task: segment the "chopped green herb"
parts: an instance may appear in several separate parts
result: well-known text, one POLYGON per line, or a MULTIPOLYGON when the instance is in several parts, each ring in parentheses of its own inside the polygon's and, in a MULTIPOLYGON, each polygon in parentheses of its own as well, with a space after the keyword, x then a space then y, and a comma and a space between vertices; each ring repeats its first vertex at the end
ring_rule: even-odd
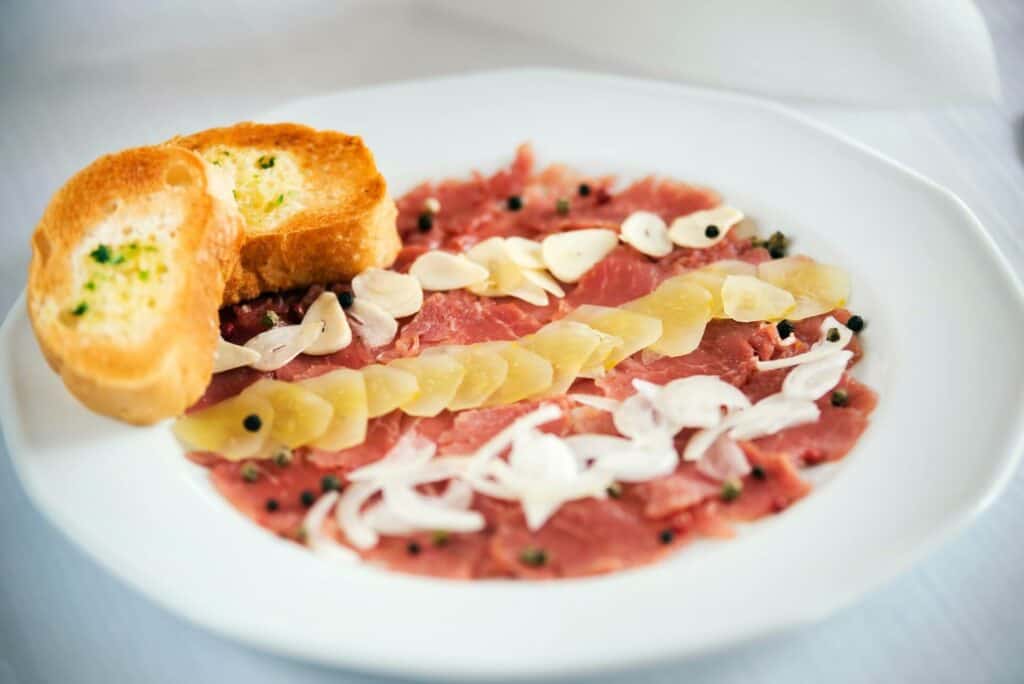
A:
POLYGON ((258 160, 258 164, 260 168, 264 169, 268 169, 273 167, 275 163, 275 156, 261 156, 258 160))
POLYGON ((565 198, 559 198, 556 203, 556 212, 560 215, 564 216, 569 214, 570 210, 570 203, 569 199, 565 198))
POLYGON ((233 189, 232 192, 233 197, 237 202, 238 198, 238 193, 236 189, 233 189))
POLYGON ((280 194, 277 198, 275 202, 278 206, 282 204, 284 199, 284 195, 280 194))
POLYGON ((219 160, 213 160, 211 163, 216 166, 221 166, 221 161, 219 160))
POLYGON ((728 502, 736 500, 742 492, 742 482, 739 480, 728 480, 722 484, 721 496, 722 500, 728 502))
POLYGON ((154 245, 147 245, 142 249, 147 252, 157 252, 158 248, 154 245))
POLYGON ((77 304, 77 306, 70 312, 75 316, 81 316, 88 311, 88 304, 83 301, 77 304))
POLYGON ((126 258, 124 254, 118 253, 113 259, 110 263, 114 265, 118 265, 124 262, 126 258))
POLYGON ((103 244, 101 244, 90 253, 90 256, 98 263, 107 263, 111 258, 110 248, 103 244))
POLYGON ((432 533, 432 542, 435 547, 444 547, 450 542, 450 535, 448 531, 439 530, 432 533))
POLYGON ((148 281, 150 276, 150 272, 147 270, 140 270, 138 273, 139 279, 143 281, 148 281))
POLYGON ((523 564, 533 567, 540 567, 545 565, 548 561, 548 553, 543 549, 535 547, 527 547, 520 553, 519 558, 523 564))
POLYGON ((230 157, 231 156, 229 151, 225 150, 222 150, 221 153, 222 155, 230 157))
POLYGON ((259 478, 260 472, 256 465, 249 463, 244 463, 240 469, 240 473, 244 481, 250 483, 254 482, 259 478))
POLYGON ((848 405, 849 399, 848 393, 844 390, 838 389, 831 394, 831 405, 838 407, 843 407, 848 405))
POLYGON ((93 291, 97 288, 95 282, 91 281, 86 282, 84 286, 84 288, 88 290, 93 291))

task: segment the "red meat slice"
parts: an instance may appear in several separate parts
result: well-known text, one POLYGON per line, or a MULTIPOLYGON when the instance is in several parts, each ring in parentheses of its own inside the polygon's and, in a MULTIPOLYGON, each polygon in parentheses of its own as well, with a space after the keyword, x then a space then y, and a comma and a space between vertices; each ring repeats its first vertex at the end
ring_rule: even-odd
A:
POLYGON ((264 377, 269 377, 270 373, 264 373, 247 367, 243 367, 218 373, 213 376, 202 397, 188 409, 188 413, 200 410, 236 395, 250 385, 264 377))
POLYGON ((687 509, 710 497, 718 495, 721 491, 721 484, 700 474, 692 463, 681 463, 675 473, 665 477, 631 486, 630 493, 642 502, 644 515, 650 518, 662 518, 687 509))
MULTIPOLYGON (((513 405, 468 410, 457 413, 449 430, 439 435, 437 442, 441 453, 452 454, 469 454, 522 416, 535 410, 542 402, 521 402, 513 405)), ((570 424, 568 411, 564 410, 557 419, 540 426, 543 431, 561 435, 568 435, 570 424)), ((568 400, 560 399, 556 401, 564 408, 568 408, 568 400)))
POLYGON ((661 280, 661 274, 657 266, 633 250, 623 247, 618 247, 604 259, 588 271, 581 279, 573 291, 567 296, 566 301, 571 309, 586 304, 614 307, 650 293, 661 280))
POLYGON ((330 451, 310 448, 308 457, 309 461, 323 468, 339 468, 345 473, 378 460, 386 454, 396 442, 402 433, 403 425, 403 415, 396 411, 385 415, 371 419, 368 425, 366 439, 362 444, 338 451, 330 451))

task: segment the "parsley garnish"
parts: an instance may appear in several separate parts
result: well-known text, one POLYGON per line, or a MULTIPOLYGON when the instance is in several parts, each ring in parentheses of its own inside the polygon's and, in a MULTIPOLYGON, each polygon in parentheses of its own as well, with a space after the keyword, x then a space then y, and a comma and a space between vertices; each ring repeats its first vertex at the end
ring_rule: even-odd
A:
POLYGON ((111 257, 110 249, 105 244, 101 244, 89 254, 98 263, 106 263, 110 261, 111 257))
POLYGON ((261 156, 258 160, 258 165, 263 169, 267 169, 273 167, 275 163, 275 156, 261 156))

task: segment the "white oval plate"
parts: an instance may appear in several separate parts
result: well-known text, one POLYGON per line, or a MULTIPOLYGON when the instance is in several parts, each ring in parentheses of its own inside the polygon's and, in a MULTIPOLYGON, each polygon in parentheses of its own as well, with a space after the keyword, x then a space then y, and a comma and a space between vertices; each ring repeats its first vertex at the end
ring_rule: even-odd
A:
POLYGON ((420 179, 457 175, 507 162, 517 143, 530 139, 541 159, 628 176, 656 172, 711 185, 769 230, 780 228, 798 237, 797 248, 850 269, 856 286, 852 306, 868 318, 867 357, 856 373, 882 393, 872 425, 853 453, 809 497, 778 517, 746 527, 736 541, 696 544, 658 565, 606 577, 536 584, 501 582, 462 583, 414 578, 366 567, 333 565, 262 531, 214 494, 201 469, 184 460, 166 425, 140 430, 94 416, 75 403, 38 353, 21 302, 8 317, 0 335, 0 414, 14 464, 31 498, 55 523, 111 571, 169 609, 222 634, 272 651, 323 663, 412 676, 505 678, 600 671, 686 656, 820 618, 890 578, 980 512, 997 495, 1012 469, 1022 436, 1024 307, 1020 287, 975 217, 954 195, 908 170, 781 107, 754 99, 657 83, 535 69, 489 73, 386 86, 299 101, 267 116, 363 134, 396 194, 420 179))

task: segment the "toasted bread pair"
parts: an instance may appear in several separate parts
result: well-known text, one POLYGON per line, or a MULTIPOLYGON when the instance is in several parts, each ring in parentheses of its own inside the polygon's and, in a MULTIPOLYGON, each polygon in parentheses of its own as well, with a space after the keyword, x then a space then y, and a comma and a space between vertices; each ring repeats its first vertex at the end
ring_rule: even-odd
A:
POLYGON ((72 393, 94 411, 135 424, 146 424, 179 414, 200 397, 209 382, 218 338, 218 307, 266 292, 351 277, 367 267, 389 265, 401 245, 395 228, 396 210, 370 153, 359 138, 288 124, 262 125, 248 123, 177 138, 162 146, 132 149, 101 158, 71 178, 52 199, 33 235, 28 287, 28 311, 44 356, 72 393))

